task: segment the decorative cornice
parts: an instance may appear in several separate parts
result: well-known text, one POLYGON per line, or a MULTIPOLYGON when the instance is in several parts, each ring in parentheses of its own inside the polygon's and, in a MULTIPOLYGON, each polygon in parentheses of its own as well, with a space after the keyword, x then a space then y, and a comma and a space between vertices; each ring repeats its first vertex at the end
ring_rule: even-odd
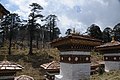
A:
POLYGON ((73 64, 86 63, 90 63, 90 55, 60 55, 60 62, 69 63, 73 64))
POLYGON ((104 61, 120 61, 120 55, 118 56, 104 56, 104 61))
POLYGON ((83 45, 79 45, 71 44, 69 45, 65 44, 67 45, 63 45, 56 47, 59 49, 57 50, 64 51, 88 51, 88 52, 92 50, 94 47, 92 46, 83 45))

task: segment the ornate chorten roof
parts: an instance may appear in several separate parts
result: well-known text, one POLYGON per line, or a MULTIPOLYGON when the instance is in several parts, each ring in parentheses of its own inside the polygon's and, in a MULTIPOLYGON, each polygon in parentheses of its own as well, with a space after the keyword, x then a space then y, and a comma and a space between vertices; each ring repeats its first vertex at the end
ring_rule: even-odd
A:
POLYGON ((119 48, 120 50, 120 42, 119 41, 115 41, 114 38, 115 37, 112 37, 112 41, 99 46, 96 46, 96 51, 105 52, 109 52, 107 53, 112 52, 110 53, 115 52, 120 52, 119 48))
POLYGON ((3 5, 0 3, 0 14, 3 13, 1 14, 6 15, 10 13, 9 11, 5 9, 3 5))
POLYGON ((21 75, 17 77, 15 77, 15 80, 34 80, 33 77, 32 77, 25 75, 21 75))
POLYGON ((84 51, 88 50, 87 51, 92 49, 96 46, 99 46, 102 42, 103 41, 93 38, 89 37, 91 36, 83 35, 78 34, 80 33, 75 33, 75 30, 74 32, 67 36, 59 38, 55 40, 54 39, 51 43, 50 42, 51 46, 56 47, 60 50, 62 51, 62 50, 66 51, 73 50, 86 50, 84 51))
POLYGON ((8 60, 3 60, 5 61, 1 61, 0 64, 0 71, 8 71, 6 70, 13 71, 18 71, 23 69, 24 68, 20 65, 16 63, 7 61, 8 60))
POLYGON ((11 13, 6 9, 5 8, 0 2, 0 11, 2 11, 5 15, 11 13))
POLYGON ((52 62, 44 64, 43 64, 40 66, 49 72, 53 72, 52 71, 54 72, 56 70, 57 72, 60 68, 60 63, 57 61, 52 61, 52 62))
POLYGON ((60 69, 60 63, 57 61, 53 61, 48 63, 47 63, 40 65, 40 66, 46 70, 46 75, 45 75, 47 79, 48 80, 55 80, 55 75, 59 73, 60 69))

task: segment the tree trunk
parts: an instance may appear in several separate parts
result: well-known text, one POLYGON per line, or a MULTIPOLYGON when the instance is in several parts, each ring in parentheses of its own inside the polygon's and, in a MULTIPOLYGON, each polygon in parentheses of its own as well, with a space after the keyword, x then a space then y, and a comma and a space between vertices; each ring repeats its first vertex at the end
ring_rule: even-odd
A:
POLYGON ((39 48, 38 45, 38 41, 39 39, 37 35, 36 40, 36 44, 37 50, 39 48))
POLYGON ((30 31, 30 41, 29 50, 29 54, 32 55, 33 54, 32 51, 32 41, 33 43, 32 31, 30 31))
POLYGON ((53 23, 52 28, 53 32, 52 37, 52 41, 55 37, 55 30, 54 32, 55 22, 53 17, 53 23))
POLYGON ((52 25, 50 20, 50 41, 52 41, 52 29, 51 25, 52 25))
POLYGON ((33 24, 34 19, 32 19, 32 25, 28 26, 30 27, 30 32, 29 30, 30 34, 30 41, 29 50, 29 54, 32 55, 33 55, 32 50, 33 45, 32 47, 32 45, 34 32, 33 30, 34 22, 33 24))
POLYGON ((2 46, 4 46, 5 36, 5 32, 3 30, 2 42, 2 46))
POLYGON ((12 32, 10 30, 9 42, 9 50, 8 54, 11 55, 11 51, 12 41, 12 32))

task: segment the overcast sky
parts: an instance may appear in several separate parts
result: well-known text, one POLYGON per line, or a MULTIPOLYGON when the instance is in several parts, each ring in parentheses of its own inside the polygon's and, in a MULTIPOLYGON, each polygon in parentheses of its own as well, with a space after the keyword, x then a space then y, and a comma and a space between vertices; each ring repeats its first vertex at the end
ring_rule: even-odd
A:
POLYGON ((68 28, 74 29, 72 28, 75 28, 82 33, 84 33, 89 26, 94 23, 101 27, 101 31, 102 30, 106 27, 110 26, 112 28, 118 23, 120 22, 120 0, 2 0, 0 1, 3 5, 3 6, 11 12, 14 13, 18 13, 22 18, 26 19, 30 11, 29 4, 34 3, 32 2, 40 4, 44 9, 42 12, 44 16, 45 15, 46 16, 50 14, 54 14, 59 17, 57 18, 59 19, 58 26, 60 29, 63 36, 68 28))

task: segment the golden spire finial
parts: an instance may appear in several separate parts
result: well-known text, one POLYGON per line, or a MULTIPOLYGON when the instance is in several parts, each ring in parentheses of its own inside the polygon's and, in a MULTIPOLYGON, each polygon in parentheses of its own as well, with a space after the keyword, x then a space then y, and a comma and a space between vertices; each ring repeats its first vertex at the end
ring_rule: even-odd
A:
POLYGON ((110 42, 114 43, 115 41, 115 39, 113 35, 112 37, 112 41, 110 42))

